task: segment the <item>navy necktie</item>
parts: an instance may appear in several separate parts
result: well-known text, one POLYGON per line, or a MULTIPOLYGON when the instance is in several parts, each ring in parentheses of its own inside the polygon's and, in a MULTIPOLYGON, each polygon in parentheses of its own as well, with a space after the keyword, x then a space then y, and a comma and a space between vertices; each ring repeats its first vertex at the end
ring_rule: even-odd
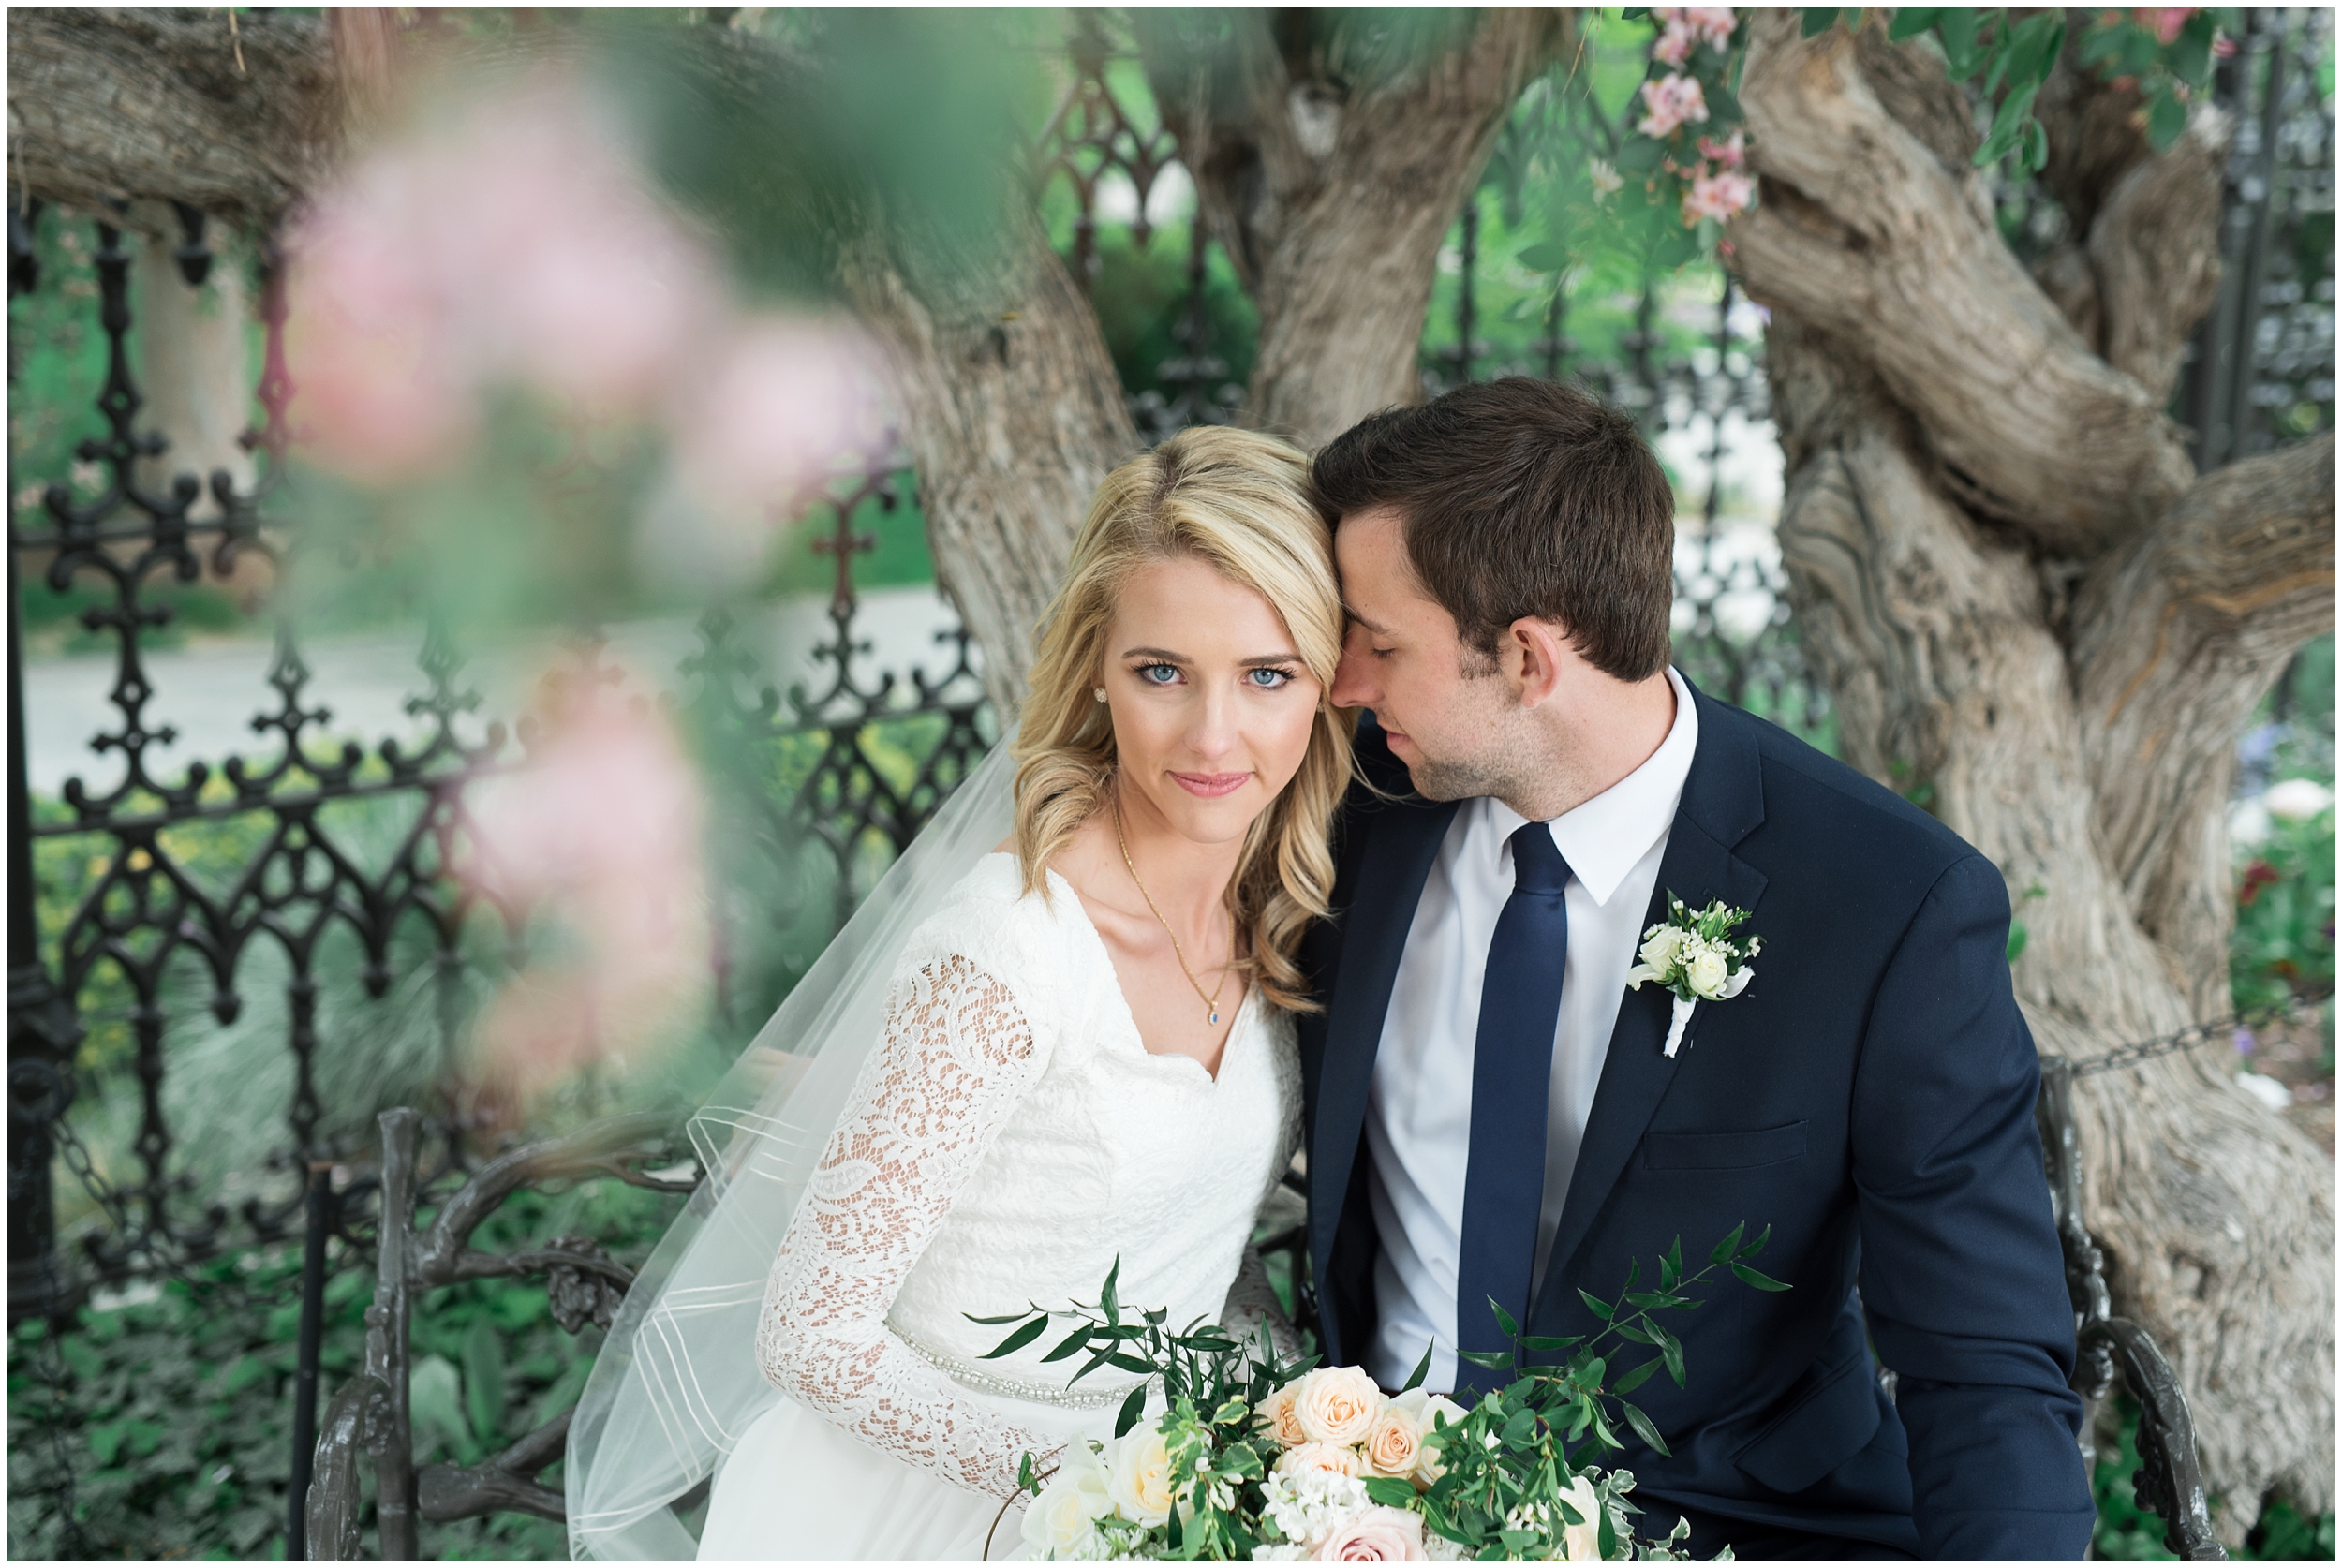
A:
MULTIPOLYGON (((1462 1351, 1510 1353, 1513 1347, 1489 1306, 1492 1297, 1525 1326, 1544 1187, 1549 1082, 1567 946, 1565 891, 1571 873, 1546 823, 1530 822, 1511 835, 1516 886, 1497 920, 1487 958, 1475 1053, 1468 1164, 1459 1259, 1457 1345, 1462 1351)), ((1510 1383, 1510 1376, 1459 1358, 1456 1388, 1467 1395, 1510 1383)))

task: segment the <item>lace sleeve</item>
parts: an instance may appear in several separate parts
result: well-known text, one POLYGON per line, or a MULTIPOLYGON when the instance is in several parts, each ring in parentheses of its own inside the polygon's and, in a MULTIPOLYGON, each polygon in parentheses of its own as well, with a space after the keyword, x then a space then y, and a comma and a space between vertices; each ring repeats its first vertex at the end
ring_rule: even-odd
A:
POLYGON ((890 1004, 884 1045, 864 1070, 852 1103, 828 1145, 778 1250, 762 1312, 758 1356, 767 1377, 780 1389, 880 1450, 972 1491, 1005 1499, 1015 1494, 1020 1457, 1030 1450, 1039 1464, 1052 1458, 1061 1441, 1019 1428, 977 1402, 895 1335, 884 1321, 903 1283, 1000 1130, 1045 1064, 1031 1025, 1005 983, 961 954, 929 961, 903 981, 890 1004))

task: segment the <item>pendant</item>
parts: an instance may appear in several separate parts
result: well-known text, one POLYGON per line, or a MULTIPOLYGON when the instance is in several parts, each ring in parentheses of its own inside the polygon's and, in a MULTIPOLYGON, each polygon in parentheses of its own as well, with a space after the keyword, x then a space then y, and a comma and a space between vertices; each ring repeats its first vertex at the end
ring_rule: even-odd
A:
POLYGON ((1209 1023, 1215 1027, 1219 1019, 1216 1008, 1209 1013, 1209 1023))

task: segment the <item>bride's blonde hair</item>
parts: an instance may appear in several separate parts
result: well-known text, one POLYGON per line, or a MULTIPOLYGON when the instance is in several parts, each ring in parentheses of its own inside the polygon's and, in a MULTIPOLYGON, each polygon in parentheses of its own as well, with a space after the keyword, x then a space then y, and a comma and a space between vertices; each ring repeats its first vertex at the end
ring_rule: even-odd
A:
MULTIPOLYGON (((1140 566, 1186 556, 1204 560, 1228 580, 1258 592, 1280 613, 1310 673, 1330 692, 1344 627, 1327 524, 1314 503, 1305 454, 1285 442, 1257 433, 1207 426, 1188 429, 1118 468, 1100 485, 1075 545, 1067 575, 1045 619, 1015 742, 1015 842, 1026 891, 1047 896, 1045 867, 1089 818, 1111 799, 1117 762, 1110 710, 1092 697, 1104 665, 1106 633, 1124 580, 1140 566)), ((1321 700, 1304 758, 1293 779, 1250 827, 1226 898, 1247 956, 1241 966, 1268 1000, 1287 1010, 1313 1011, 1294 955, 1306 925, 1326 914, 1334 875, 1327 828, 1350 778, 1353 716, 1321 700)))

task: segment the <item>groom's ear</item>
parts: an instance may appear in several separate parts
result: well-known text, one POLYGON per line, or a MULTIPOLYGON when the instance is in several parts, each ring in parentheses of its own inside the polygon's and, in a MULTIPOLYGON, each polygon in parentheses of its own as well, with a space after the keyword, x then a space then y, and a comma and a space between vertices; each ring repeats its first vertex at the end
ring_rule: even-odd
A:
POLYGON ((1581 662, 1570 645, 1566 632, 1558 623, 1530 615, 1516 620, 1508 627, 1499 665, 1515 688, 1520 705, 1531 709, 1550 699, 1561 688, 1570 665, 1581 662))

